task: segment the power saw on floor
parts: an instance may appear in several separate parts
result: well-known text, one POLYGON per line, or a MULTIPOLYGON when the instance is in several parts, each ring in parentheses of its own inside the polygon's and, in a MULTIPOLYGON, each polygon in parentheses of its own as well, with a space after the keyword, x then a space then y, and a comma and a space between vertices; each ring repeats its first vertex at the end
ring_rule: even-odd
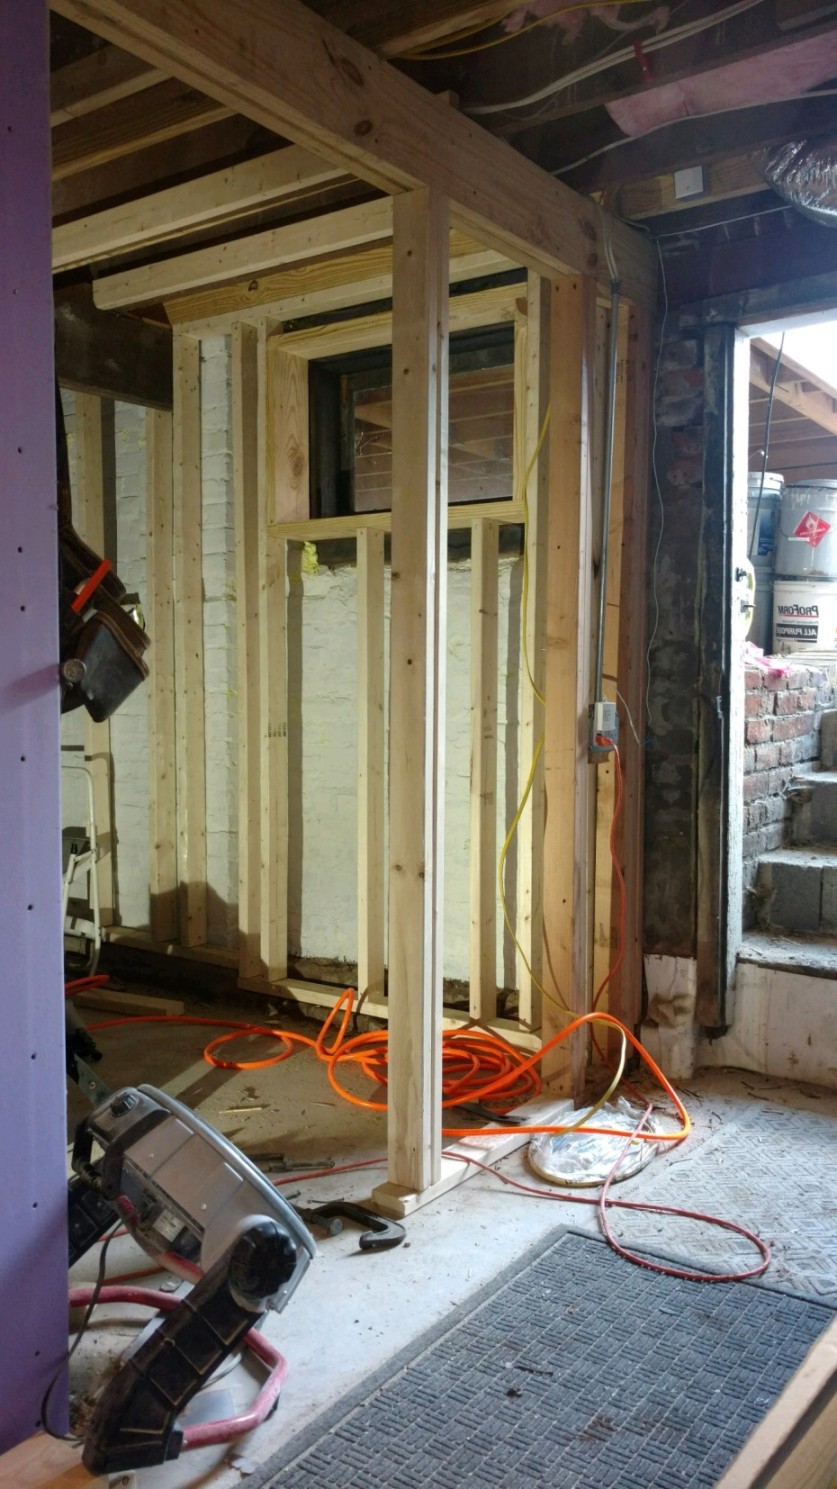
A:
POLYGON ((108 1094, 79 1125, 75 1138, 69 1194, 70 1265, 120 1220, 153 1261, 196 1284, 135 1350, 98 1398, 86 1431, 83 1462, 92 1473, 105 1474, 158 1464, 178 1456, 184 1438, 177 1417, 267 1310, 283 1310, 315 1254, 315 1245, 303 1221, 248 1158, 200 1117, 163 1091, 146 1084, 108 1094))

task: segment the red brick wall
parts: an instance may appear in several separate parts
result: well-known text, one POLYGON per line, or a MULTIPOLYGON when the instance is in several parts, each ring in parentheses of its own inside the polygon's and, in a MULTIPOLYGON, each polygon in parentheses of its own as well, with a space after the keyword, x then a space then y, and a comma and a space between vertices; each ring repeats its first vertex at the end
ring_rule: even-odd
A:
POLYGON ((784 676, 749 667, 746 672, 744 769, 743 792, 744 930, 755 925, 755 902, 752 891, 760 855, 790 843, 791 805, 784 792, 793 775, 810 768, 819 758, 819 730, 822 711, 835 705, 834 675, 825 666, 791 665, 784 676))

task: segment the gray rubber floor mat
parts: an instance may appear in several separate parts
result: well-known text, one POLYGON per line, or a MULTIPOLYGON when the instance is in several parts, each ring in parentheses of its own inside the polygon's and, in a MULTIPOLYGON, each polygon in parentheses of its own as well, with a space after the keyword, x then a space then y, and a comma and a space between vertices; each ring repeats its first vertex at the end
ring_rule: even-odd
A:
POLYGON ((536 1489, 696 1489, 713 1486, 834 1315, 828 1306, 759 1285, 691 1283, 649 1272, 622 1260, 599 1240, 562 1229, 329 1410, 248 1481, 254 1488, 277 1485, 299 1489, 536 1489))

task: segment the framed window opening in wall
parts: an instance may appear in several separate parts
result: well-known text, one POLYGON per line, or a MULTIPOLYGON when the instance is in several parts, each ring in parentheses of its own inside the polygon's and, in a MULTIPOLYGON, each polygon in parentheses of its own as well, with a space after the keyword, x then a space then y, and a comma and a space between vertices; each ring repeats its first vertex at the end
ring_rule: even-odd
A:
MULTIPOLYGON (((392 502, 392 395, 391 348, 309 363, 309 402, 311 425, 311 518, 390 511, 392 502)), ((450 506, 514 499, 513 452, 514 414, 514 333, 511 324, 452 335, 450 345, 450 369, 448 499, 450 506)))

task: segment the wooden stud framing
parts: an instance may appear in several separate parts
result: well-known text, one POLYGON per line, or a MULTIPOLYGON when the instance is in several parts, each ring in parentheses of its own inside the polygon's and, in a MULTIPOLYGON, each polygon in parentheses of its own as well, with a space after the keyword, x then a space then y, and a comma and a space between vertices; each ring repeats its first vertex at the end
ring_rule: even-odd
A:
MULTIPOLYGON (((311 359, 327 355, 331 356, 391 344, 394 336, 393 314, 387 311, 368 315, 355 320, 302 329, 283 335, 282 345, 295 355, 311 359)), ((449 309, 449 332, 505 323, 514 320, 516 301, 519 297, 520 285, 502 285, 452 298, 449 309)))
POLYGON ((272 430, 275 426, 274 392, 271 374, 270 325, 263 324, 258 327, 258 408, 259 546, 259 684, 262 710, 260 736, 261 850, 261 959, 263 975, 271 983, 285 978, 287 971, 288 939, 288 713, 287 690, 287 591, 288 563, 286 539, 267 526, 266 518, 274 485, 272 430))
POLYGON ((620 593, 617 673, 619 690, 620 752, 623 775, 623 802, 615 845, 625 878, 626 904, 623 963, 608 988, 608 1009, 630 1028, 636 1028, 641 1018, 642 978, 643 794, 645 711, 647 587, 646 582, 647 506, 650 472, 651 318, 643 309, 629 312, 625 366, 625 433, 623 453, 621 587, 620 593))
MULTIPOLYGON (((573 1015, 586 1011, 589 938, 586 901, 588 845, 588 699, 590 680, 591 507, 591 401, 595 338, 595 287, 591 279, 567 279, 555 283, 553 295, 551 401, 555 416, 550 423, 550 478, 549 557, 546 628, 544 777, 546 800, 544 847, 544 988, 573 1015)), ((582 1094, 587 1042, 577 1034, 569 1046, 559 1046, 543 1074, 577 1099, 582 1094)), ((566 1024, 566 1017, 551 999, 543 1004, 544 1040, 566 1024)))
POLYGON ((270 524, 306 520, 310 515, 308 372, 306 361, 285 351, 277 338, 268 348, 271 357, 272 415, 268 435, 271 445, 271 460, 272 478, 267 513, 270 524))
MULTIPOLYGON (((112 465, 112 450, 105 450, 106 442, 113 447, 113 406, 95 395, 76 393, 77 483, 74 505, 74 516, 79 532, 94 551, 102 557, 107 557, 105 505, 108 498, 106 473, 112 465)), ((92 774, 95 826, 101 855, 96 868, 102 926, 113 924, 115 909, 113 838, 112 754, 109 722, 96 723, 87 715, 85 721, 85 762, 92 774)))
POLYGON ((470 1008, 471 1016, 485 1021, 497 1017, 496 923, 497 919, 497 760, 498 626, 498 548, 499 526, 495 521, 474 522, 471 541, 471 728, 470 813, 470 1008))
POLYGON ((232 335, 232 394, 233 494, 235 518, 237 674, 238 681, 239 901, 239 975, 254 976, 261 972, 261 924, 262 890, 260 830, 261 710, 259 651, 255 641, 259 634, 259 554, 262 517, 259 501, 259 418, 258 335, 256 329, 242 322, 232 335))
MULTIPOLYGON (((353 538, 362 531, 391 532, 392 514, 388 511, 376 512, 275 524, 273 529, 278 536, 297 541, 323 541, 335 538, 353 538)), ((496 521, 501 524, 518 525, 524 518, 523 502, 500 500, 495 502, 461 503, 448 508, 448 529, 469 529, 477 521, 496 521)))
MULTIPOLYGON (((518 959, 519 1018, 529 1028, 539 1028, 541 1020, 541 995, 537 985, 543 978, 543 850, 544 816, 543 761, 540 757, 528 803, 518 828, 517 936, 524 953, 518 959)), ((552 284, 530 273, 525 324, 516 351, 515 374, 518 385, 518 414, 515 459, 515 486, 522 482, 540 440, 550 405, 550 364, 552 284)), ((542 694, 544 685, 544 633, 546 598, 546 564, 549 492, 549 439, 545 433, 540 454, 530 472, 526 486, 527 512, 525 536, 528 585, 526 612, 520 616, 534 682, 542 694)), ((543 736, 544 721, 543 706, 531 684, 521 656, 520 728, 519 733, 519 781, 524 783, 543 736)))
POLYGON ((174 543, 173 582, 175 601, 175 639, 178 855, 181 942, 190 948, 207 942, 205 718, 204 695, 201 500, 200 342, 177 331, 174 337, 174 398, 173 421, 174 543))
POLYGON ((172 416, 168 411, 147 411, 147 546, 149 629, 154 642, 149 651, 150 674, 148 684, 150 758, 149 783, 150 871, 150 928, 152 937, 161 942, 178 936, 178 905, 176 744, 173 569, 173 439, 172 416))
POLYGON ((330 252, 336 253, 390 237, 392 229, 392 205, 389 197, 272 228, 263 232, 229 240, 222 247, 200 248, 149 264, 101 276, 94 281, 94 301, 102 309, 117 309, 161 300, 204 286, 221 284, 330 252))
MULTIPOLYGON (((626 360, 628 321, 627 307, 622 306, 619 311, 610 516, 604 618, 605 631, 603 647, 603 695, 615 703, 619 680, 618 671, 624 554, 623 533, 626 462, 626 360)), ((616 955, 619 942, 619 897, 610 849, 611 829, 617 799, 615 759, 611 753, 598 760, 594 776, 595 843, 594 890, 592 913, 592 988, 595 992, 603 982, 616 955)), ((609 982, 600 1007, 610 1011, 614 983, 609 982)), ((605 381, 601 395, 602 407, 606 409, 608 391, 605 381)), ((609 318, 604 331, 609 342, 609 318)), ((623 741, 621 734, 619 740, 620 756, 623 741)), ((598 640, 594 632, 593 645, 598 640)))
MULTIPOLYGON (((191 7, 173 7, 164 0, 52 0, 54 9, 271 130, 321 154, 388 193, 430 188, 447 198, 459 223, 483 242, 543 273, 606 274, 599 217, 587 202, 501 141, 431 96, 426 90, 319 18, 299 0, 284 0, 280 8, 241 0, 233 8, 223 0, 205 0, 197 27, 191 7)), ((618 220, 611 218, 609 229, 626 296, 650 301, 656 294, 657 268, 653 248, 618 220)))
POLYGON ((385 881, 384 832, 385 673, 384 665, 384 532, 364 529, 357 537, 358 749, 358 994, 372 1000, 364 1006, 367 1013, 382 1000, 384 991, 385 947, 384 892, 385 881))
MULTIPOLYGON (((187 233, 232 221, 247 212, 306 196, 324 185, 346 179, 344 173, 301 148, 292 146, 91 214, 53 228, 53 266, 55 270, 81 266, 121 253, 172 240, 187 233)), ((146 65, 129 58, 130 63, 148 73, 146 65)))
POLYGON ((448 380, 447 367, 447 307, 448 217, 446 204, 434 192, 420 191, 394 199, 393 469, 390 731, 389 1050, 388 1181, 375 1195, 387 1207, 408 1202, 405 1196, 429 1194, 441 1175, 442 888, 443 873, 444 743, 448 380))

